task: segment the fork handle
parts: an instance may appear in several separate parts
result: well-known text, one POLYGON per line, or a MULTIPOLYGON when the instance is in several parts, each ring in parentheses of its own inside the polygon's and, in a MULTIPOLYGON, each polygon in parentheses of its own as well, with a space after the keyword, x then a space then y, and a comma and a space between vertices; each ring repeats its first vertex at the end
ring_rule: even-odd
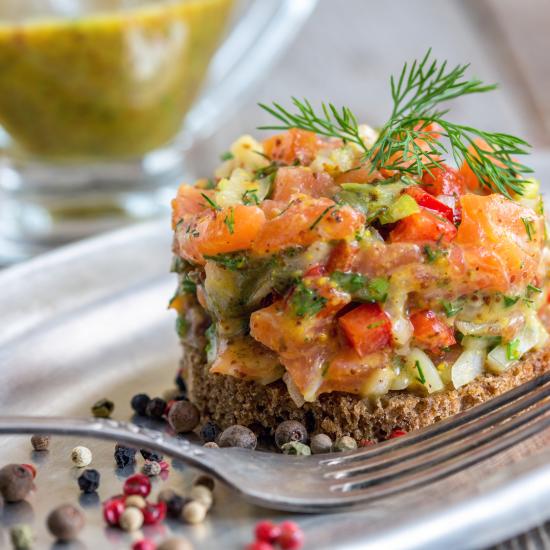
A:
POLYGON ((169 455, 198 468, 218 478, 214 449, 208 449, 192 443, 185 439, 170 436, 158 431, 136 425, 132 423, 109 419, 92 418, 94 419, 63 417, 7 416, 0 416, 0 434, 30 434, 69 435, 111 440, 140 448, 145 448, 161 452, 169 455))

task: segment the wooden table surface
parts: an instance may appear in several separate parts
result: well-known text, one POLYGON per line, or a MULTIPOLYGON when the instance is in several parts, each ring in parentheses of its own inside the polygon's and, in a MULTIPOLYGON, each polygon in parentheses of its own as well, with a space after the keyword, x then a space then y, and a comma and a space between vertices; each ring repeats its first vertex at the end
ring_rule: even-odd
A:
POLYGON ((212 168, 218 160, 212 153, 225 150, 234 137, 246 132, 263 135, 254 128, 269 119, 255 104, 259 101, 288 103, 289 96, 306 97, 314 102, 327 101, 351 107, 361 121, 376 125, 384 121, 390 106, 388 76, 399 71, 404 61, 421 56, 430 46, 439 59, 448 59, 451 64, 470 62, 472 74, 488 82, 501 83, 498 91, 453 102, 452 118, 460 122, 468 122, 480 128, 510 132, 525 138, 536 147, 550 147, 550 0, 319 0, 319 5, 297 39, 251 100, 208 143, 198 147, 194 155, 194 165, 202 171, 212 168))

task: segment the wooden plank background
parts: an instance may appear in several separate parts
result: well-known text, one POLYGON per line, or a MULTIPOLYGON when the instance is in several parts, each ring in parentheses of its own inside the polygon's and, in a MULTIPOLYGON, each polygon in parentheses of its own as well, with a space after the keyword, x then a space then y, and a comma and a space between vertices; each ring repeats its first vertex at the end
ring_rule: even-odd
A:
POLYGON ((439 58, 446 58, 452 63, 471 62, 471 73, 488 82, 500 82, 500 89, 490 94, 458 100, 453 103, 453 119, 487 129, 507 131, 522 136, 538 147, 550 147, 550 0, 320 0, 318 7, 292 46, 248 104, 206 143, 197 147, 192 157, 192 169, 203 174, 216 164, 218 152, 225 150, 234 137, 246 132, 263 135, 254 129, 269 118, 255 105, 259 101, 269 102, 275 100, 288 103, 289 96, 307 97, 315 102, 323 100, 350 106, 362 121, 377 125, 386 118, 390 104, 388 83, 389 75, 399 71, 404 61, 422 55, 430 46, 439 58))

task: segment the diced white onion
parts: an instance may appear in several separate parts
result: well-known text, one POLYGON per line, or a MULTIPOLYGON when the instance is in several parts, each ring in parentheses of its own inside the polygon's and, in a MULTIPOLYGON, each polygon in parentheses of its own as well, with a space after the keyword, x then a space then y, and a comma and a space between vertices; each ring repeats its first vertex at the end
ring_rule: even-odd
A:
POLYGON ((285 372, 282 378, 285 383, 287 387, 288 392, 291 398, 295 404, 298 408, 302 407, 305 401, 297 386, 293 381, 288 372, 285 372))
POLYGON ((416 381, 422 383, 430 394, 442 390, 444 385, 438 372, 437 369, 431 359, 421 350, 417 348, 412 348, 410 353, 406 358, 406 364, 410 373, 415 376, 416 381), (424 382, 420 382, 423 374, 424 382), (422 372, 419 372, 418 365, 422 372))
POLYGON ((484 364, 486 356, 486 351, 483 349, 466 349, 458 358, 453 365, 451 371, 451 379, 454 386, 457 389, 473 380, 483 372, 484 364))

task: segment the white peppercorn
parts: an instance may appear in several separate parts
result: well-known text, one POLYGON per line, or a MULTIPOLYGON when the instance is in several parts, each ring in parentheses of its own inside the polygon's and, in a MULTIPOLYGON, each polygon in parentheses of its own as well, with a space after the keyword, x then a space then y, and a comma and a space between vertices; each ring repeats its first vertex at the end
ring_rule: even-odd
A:
POLYGON ((182 510, 182 518, 186 523, 193 524, 197 524, 202 522, 205 518, 207 513, 207 509, 202 503, 195 501, 190 501, 189 503, 185 504, 182 510))
POLYGON ((74 465, 79 468, 85 467, 92 463, 92 455, 91 451, 87 447, 81 446, 77 446, 72 450, 71 455, 71 459, 74 465))
POLYGON ((203 485, 195 485, 191 490, 189 494, 190 498, 194 501, 196 501, 204 505, 208 509, 212 506, 213 502, 213 495, 211 490, 203 485))
POLYGON ((128 532, 136 531, 142 527, 144 519, 143 514, 138 508, 134 507, 127 507, 124 511, 120 517, 119 522, 120 527, 124 530, 128 532))
POLYGON ((130 495, 126 497, 125 502, 125 506, 128 507, 134 507, 140 509, 141 509, 145 508, 147 504, 144 498, 140 495, 130 495))

